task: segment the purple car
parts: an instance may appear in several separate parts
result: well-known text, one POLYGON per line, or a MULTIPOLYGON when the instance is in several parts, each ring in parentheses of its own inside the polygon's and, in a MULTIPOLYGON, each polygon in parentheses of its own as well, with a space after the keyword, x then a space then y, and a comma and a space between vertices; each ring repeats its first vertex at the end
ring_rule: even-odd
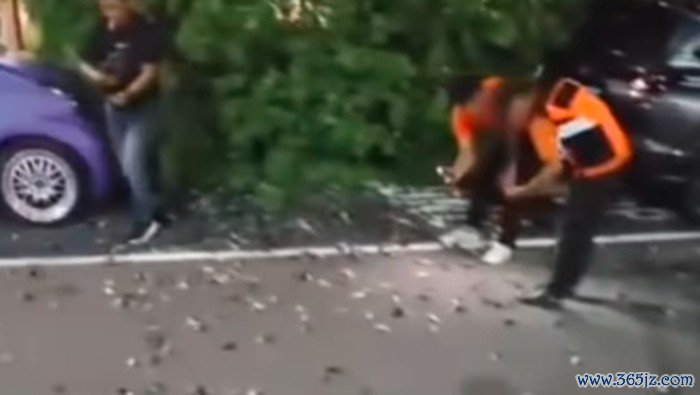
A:
POLYGON ((68 72, 49 66, 26 62, 10 65, 0 63, 0 168, 2 204, 10 215, 34 224, 47 225, 60 223, 95 203, 103 201, 111 195, 118 177, 115 169, 114 160, 102 127, 100 104, 89 97, 80 85, 80 79, 68 72))

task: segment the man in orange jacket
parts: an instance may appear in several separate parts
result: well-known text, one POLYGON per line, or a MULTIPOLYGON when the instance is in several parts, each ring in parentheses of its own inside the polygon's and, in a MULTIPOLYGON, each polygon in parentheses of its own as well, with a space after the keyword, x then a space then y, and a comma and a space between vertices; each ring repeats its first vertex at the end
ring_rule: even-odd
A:
POLYGON ((503 111, 506 95, 504 87, 505 81, 497 76, 481 79, 464 80, 456 81, 451 88, 450 97, 452 104, 452 129, 457 145, 457 156, 452 167, 447 170, 446 180, 457 196, 469 195, 471 199, 467 224, 480 230, 489 212, 489 207, 500 199, 500 190, 495 182, 498 173, 504 166, 505 151, 502 129, 503 111))
MULTIPOLYGON (((483 228, 493 206, 504 206, 503 184, 514 166, 513 161, 515 154, 512 143, 520 137, 508 132, 507 120, 513 98, 521 92, 529 91, 532 85, 529 81, 509 80, 499 77, 489 77, 479 80, 456 81, 451 92, 452 110, 452 128, 458 148, 458 154, 454 164, 447 172, 447 180, 454 190, 456 195, 470 197, 470 203, 467 224, 483 233, 487 233, 483 228)), ((482 258, 485 263, 496 265, 506 263, 512 257, 519 228, 511 210, 506 210, 504 229, 499 239, 492 242, 482 258)), ((441 237, 441 241, 446 245, 459 245, 460 238, 470 236, 459 229, 441 237)))
POLYGON ((570 187, 558 244, 554 272, 548 285, 533 295, 522 299, 524 303, 546 308, 558 308, 563 299, 573 296, 576 287, 590 266, 593 252, 593 238, 603 217, 611 186, 627 168, 633 157, 632 145, 626 132, 621 126, 603 100, 587 87, 574 81, 565 79, 559 82, 552 91, 545 105, 547 118, 556 126, 556 138, 561 159, 552 162, 524 185, 512 186, 505 191, 506 200, 516 202, 543 195, 563 177, 569 180, 570 187))
POLYGON ((540 111, 535 110, 543 107, 543 103, 534 104, 541 99, 530 89, 518 94, 510 103, 505 124, 507 142, 509 146, 509 164, 500 178, 501 187, 508 193, 517 192, 516 198, 510 199, 505 198, 502 204, 503 208, 499 220, 500 232, 482 259, 486 264, 497 265, 506 263, 512 258, 516 245, 516 240, 520 232, 522 217, 540 216, 555 209, 554 198, 565 194, 565 184, 559 175, 561 171, 561 159, 558 148, 556 126, 540 111))

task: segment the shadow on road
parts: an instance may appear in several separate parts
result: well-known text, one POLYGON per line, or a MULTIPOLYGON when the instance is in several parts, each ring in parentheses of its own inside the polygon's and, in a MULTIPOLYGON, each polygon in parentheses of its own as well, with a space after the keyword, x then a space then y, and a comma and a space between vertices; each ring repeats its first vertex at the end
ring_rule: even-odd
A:
POLYGON ((622 313, 633 314, 641 314, 645 315, 652 314, 662 316, 666 314, 667 308, 663 305, 655 303, 640 301, 629 300, 611 299, 602 297, 588 296, 577 296, 573 299, 580 303, 595 306, 608 308, 622 313))

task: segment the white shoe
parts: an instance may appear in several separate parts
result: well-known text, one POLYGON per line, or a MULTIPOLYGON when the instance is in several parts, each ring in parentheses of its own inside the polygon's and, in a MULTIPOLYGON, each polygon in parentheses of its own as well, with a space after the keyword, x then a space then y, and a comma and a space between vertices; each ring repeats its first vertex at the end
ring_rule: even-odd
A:
POLYGON ((130 234, 127 240, 127 243, 132 246, 140 246, 144 245, 148 243, 161 231, 162 227, 161 223, 157 221, 151 221, 150 223, 144 226, 142 225, 136 225, 130 234))
POLYGON ((481 260, 485 263, 496 266, 499 265, 503 265, 510 262, 513 258, 514 252, 513 248, 498 242, 493 242, 488 251, 482 256, 481 260))
POLYGON ((478 232, 474 231, 469 228, 458 228, 440 236, 439 239, 440 243, 446 248, 450 248, 473 249, 478 248, 484 244, 478 232))

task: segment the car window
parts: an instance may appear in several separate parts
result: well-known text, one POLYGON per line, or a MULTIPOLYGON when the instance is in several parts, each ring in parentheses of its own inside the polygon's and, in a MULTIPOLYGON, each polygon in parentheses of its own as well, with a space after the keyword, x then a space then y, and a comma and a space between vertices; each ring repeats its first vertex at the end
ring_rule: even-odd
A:
POLYGON ((682 70, 696 70, 700 71, 700 20, 690 17, 683 17, 669 45, 669 58, 668 65, 672 68, 682 70))
POLYGON ((673 23, 672 17, 666 9, 651 5, 638 5, 631 2, 604 2, 590 12, 586 22, 577 32, 572 39, 571 49, 575 52, 575 56, 589 63, 602 70, 614 71, 615 69, 641 67, 653 68, 662 65, 666 62, 668 40, 671 35, 673 23))

